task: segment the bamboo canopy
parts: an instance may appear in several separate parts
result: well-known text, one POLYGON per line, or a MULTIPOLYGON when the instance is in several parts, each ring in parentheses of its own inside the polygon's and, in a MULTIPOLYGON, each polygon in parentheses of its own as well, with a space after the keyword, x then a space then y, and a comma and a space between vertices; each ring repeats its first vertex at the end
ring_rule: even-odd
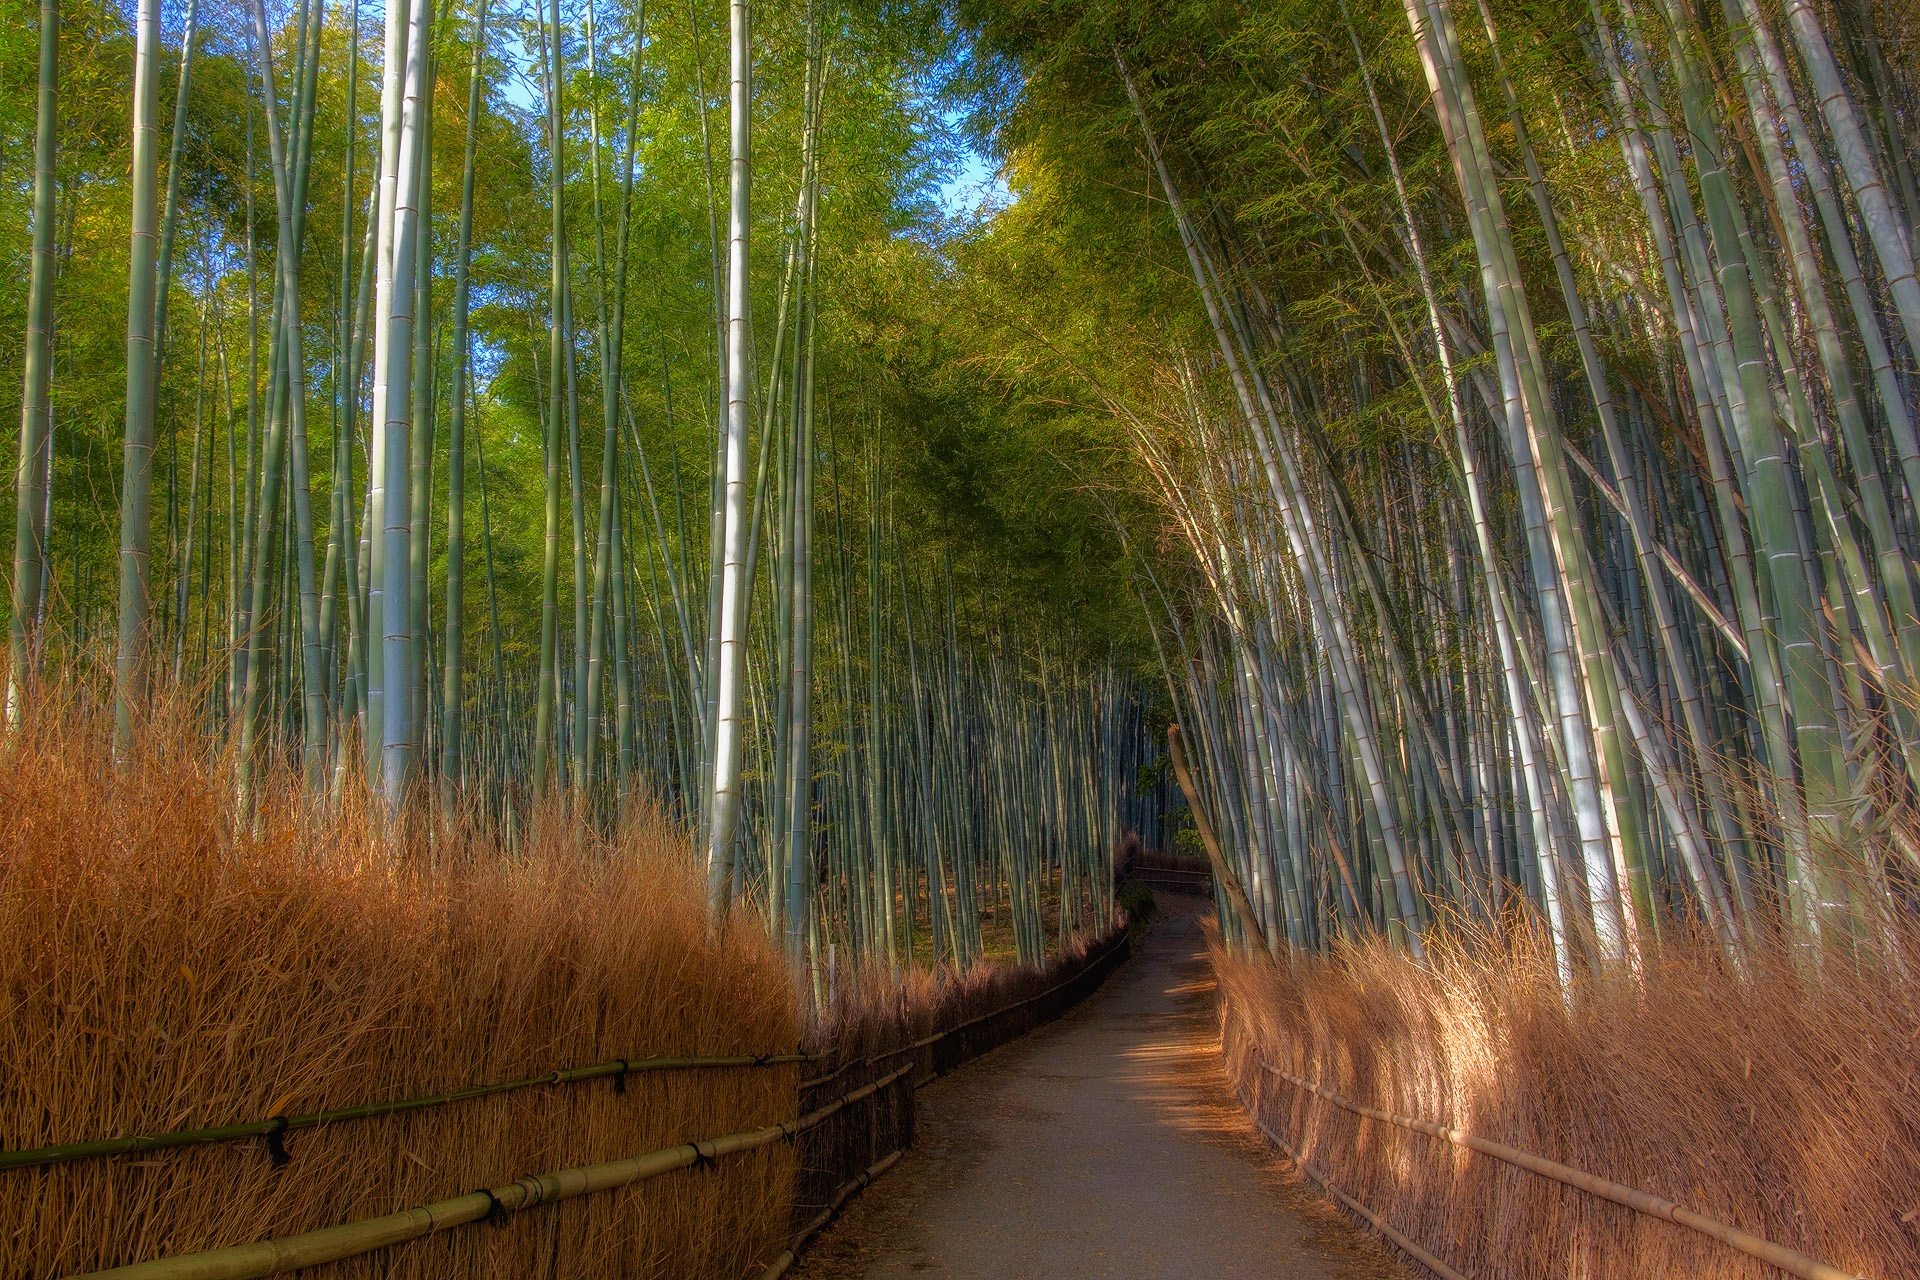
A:
POLYGON ((511 835, 550 793, 604 824, 647 796, 685 824, 707 865, 711 919, 746 904, 823 996, 839 959, 969 964, 1002 947, 1027 960, 1113 911, 1115 852, 1129 836, 1216 853, 1229 938, 1277 954, 1383 935, 1419 958, 1435 933, 1548 932, 1561 970, 1637 966, 1670 926, 1705 929, 1734 964, 1762 938, 1852 958, 1886 951, 1920 876, 1920 648, 1914 139, 1911 37, 1876 0, 1725 0, 1716 6, 1271 0, 1243 12, 1187 0, 1109 14, 1022 0, 963 0, 924 22, 810 0, 653 7, 617 0, 389 4, 377 34, 354 3, 250 0, 243 10, 72 0, 40 6, 35 85, 8 91, 23 178, 0 211, 28 251, 8 312, 22 317, 6 713, 14 725, 43 668, 111 640, 123 748, 161 686, 192 689, 211 741, 236 754, 236 810, 252 821, 270 760, 297 760, 305 791, 332 806, 364 791, 390 826, 471 811, 511 835), (1159 735, 1177 722, 1191 746, 1179 799, 1159 735), (998 173, 973 205, 956 194, 967 168, 998 173), (126 53, 125 83, 103 79, 95 48, 126 53))

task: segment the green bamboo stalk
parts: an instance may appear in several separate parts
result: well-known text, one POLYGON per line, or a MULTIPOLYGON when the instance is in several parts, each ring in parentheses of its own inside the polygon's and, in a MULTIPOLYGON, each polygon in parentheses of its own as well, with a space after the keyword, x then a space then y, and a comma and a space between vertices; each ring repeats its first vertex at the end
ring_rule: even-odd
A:
POLYGON ((1206 263, 1145 115, 1144 104, 1116 48, 1116 60, 1164 190, 1175 213, 1195 278, 1206 304, 1223 358, 1230 372, 1247 426, 1257 445, 1301 572, 1301 580, 1314 604, 1316 622, 1329 627, 1327 652, 1365 772, 1383 847, 1394 883, 1396 919, 1416 955, 1422 951, 1419 935, 1421 918, 1401 838, 1400 823, 1382 757, 1359 699, 1348 641, 1340 615, 1318 602, 1324 591, 1321 568, 1314 560, 1313 533, 1303 526, 1295 485, 1292 497, 1254 399, 1254 392, 1221 312, 1206 263))
POLYGON ((156 125, 157 96, 158 0, 141 0, 137 11, 132 120, 132 223, 129 275, 127 338, 127 386, 120 511, 120 574, 114 741, 116 758, 125 761, 133 746, 134 721, 145 701, 148 687, 150 514, 154 420, 156 245, 158 235, 156 125))
MULTIPOLYGON (((410 563, 412 534, 410 485, 402 482, 411 468, 411 360, 415 327, 430 320, 415 312, 416 257, 422 232, 420 180, 426 171, 421 161, 431 18, 427 0, 413 0, 403 28, 405 80, 394 95, 393 201, 388 220, 391 259, 382 264, 388 273, 387 308, 376 352, 376 394, 383 420, 380 445, 384 460, 380 509, 379 610, 382 639, 379 671, 370 674, 369 725, 373 724, 373 692, 379 692, 380 734, 367 733, 377 745, 375 791, 391 815, 405 802, 412 784, 417 735, 412 684, 415 672, 410 563)), ((397 81, 398 62, 389 60, 386 76, 397 81)), ((389 50, 395 48, 390 27, 389 50)))
POLYGON ((417 232, 411 284, 414 295, 413 309, 408 474, 408 627, 412 665, 405 684, 411 700, 409 719, 415 739, 412 745, 417 768, 435 764, 426 735, 430 725, 430 536, 433 452, 436 422, 435 385, 436 379, 433 270, 433 114, 439 62, 431 47, 432 29, 428 28, 420 97, 417 193, 417 232))
POLYGON ((387 598, 394 577, 386 561, 389 547, 388 491, 405 469, 388 472, 392 451, 388 437, 396 384, 406 386, 411 328, 395 329, 396 308, 411 324, 411 266, 405 278, 395 274, 396 202, 402 178, 401 149, 405 114, 411 5, 386 5, 381 107, 381 138, 374 248, 375 284, 373 303, 374 353, 371 399, 367 517, 364 527, 367 539, 365 697, 362 744, 369 790, 381 795, 387 727, 387 657, 395 629, 389 626, 387 598), (395 350, 396 333, 405 335, 406 343, 395 350))
MULTIPOLYGON (((343 577, 351 594, 355 594, 350 562, 358 558, 352 533, 353 453, 352 441, 360 391, 354 362, 356 309, 351 289, 354 218, 354 186, 357 149, 358 35, 358 0, 350 0, 346 34, 346 123, 342 161, 340 262, 337 283, 336 345, 332 355, 334 453, 330 477, 331 506, 321 592, 322 665, 326 673, 329 700, 336 726, 353 716, 352 662, 349 658, 344 696, 341 689, 338 641, 343 577)), ((345 746, 336 746, 335 786, 339 781, 345 746)), ((350 652, 355 626, 352 617, 356 603, 347 605, 350 652)))
POLYGON ((158 255, 154 331, 156 356, 154 371, 156 396, 166 351, 166 332, 174 241, 177 228, 182 149, 185 140, 188 100, 197 32, 198 0, 188 0, 181 41, 181 55, 168 160, 168 177, 163 206, 158 255))
POLYGON ((1575 793, 1574 807, 1588 882, 1588 901, 1604 953, 1613 958, 1637 946, 1633 916, 1624 902, 1633 873, 1619 842, 1625 831, 1617 809, 1625 800, 1625 765, 1613 723, 1617 695, 1592 611, 1588 572, 1558 451, 1558 430, 1544 392, 1539 353, 1478 115, 1460 63, 1448 5, 1411 0, 1406 9, 1473 230, 1500 377, 1507 441, 1519 486, 1559 728, 1558 745, 1575 793))
POLYGON ((199 517, 200 481, 206 428, 205 399, 207 356, 207 330, 206 315, 203 307, 201 320, 192 448, 185 538, 176 585, 175 624, 173 639, 172 678, 177 685, 183 678, 192 578, 193 553, 199 517))
MULTIPOLYGON (((584 759, 583 776, 595 777, 595 758, 601 734, 603 676, 609 624, 620 625, 611 605, 614 583, 619 493, 618 471, 619 409, 624 395, 623 353, 629 232, 644 39, 644 5, 636 17, 628 116, 621 151, 621 193, 611 300, 607 296, 600 198, 600 136, 597 93, 590 116, 590 138, 595 214, 596 277, 601 284, 600 325, 603 437, 600 493, 585 693, 585 727, 581 737, 584 759)), ((595 77, 591 3, 588 10, 589 76, 595 77)), ((617 751, 625 739, 618 736, 617 751)))
POLYGON ((716 711, 708 850, 709 910, 715 928, 721 923, 731 895, 739 821, 739 789, 743 744, 740 715, 750 585, 744 577, 746 483, 745 472, 749 407, 751 298, 749 268, 751 98, 750 0, 730 0, 730 105, 728 321, 726 355, 725 495, 720 607, 718 611, 719 655, 714 677, 716 711))
POLYGON ((38 628, 48 526, 46 516, 51 427, 49 390, 52 370, 52 306, 54 277, 55 177, 58 65, 58 0, 41 0, 32 212, 33 236, 24 343, 21 440, 16 471, 16 514, 4 728, 9 735, 21 725, 38 662, 38 628))
POLYGON ((557 729, 558 561, 560 531, 560 474, 561 422, 565 407, 562 364, 570 361, 564 324, 564 295, 567 270, 564 201, 564 144, 558 0, 552 0, 550 25, 543 24, 542 32, 553 32, 552 48, 544 53, 542 65, 548 101, 547 120, 550 174, 551 246, 549 340, 549 377, 546 437, 545 539, 542 578, 541 640, 535 732, 530 787, 536 799, 547 790, 550 749, 557 729))
MULTIPOLYGON (((1667 661, 1667 673, 1675 681, 1691 746, 1698 760, 1711 761, 1713 744, 1691 667, 1684 655, 1663 577, 1655 568, 1654 539, 1617 423, 1607 375, 1588 323, 1587 311, 1559 231, 1558 220, 1500 53, 1490 9, 1480 0, 1479 8, 1533 196, 1554 259, 1563 299, 1572 322, 1584 369, 1619 484, 1625 513, 1667 661)), ((1702 778, 1720 838, 1731 839, 1735 827, 1717 770, 1709 766, 1702 778)), ((1706 860, 1704 878, 1696 878, 1703 892, 1702 906, 1728 946, 1733 945, 1732 925, 1724 910, 1716 908, 1717 883, 1706 860)), ((1662 799, 1677 820, 1686 820, 1675 832, 1687 849, 1694 849, 1699 841, 1687 804, 1662 799)), ((1630 719, 1636 714, 1631 693, 1622 688, 1623 711, 1630 719)), ((1646 732, 1635 730, 1636 741, 1652 743, 1646 732)), ((1670 773, 1650 758, 1648 768, 1670 773)))
POLYGON ((1806 0, 1789 0, 1785 14, 1832 139, 1859 210, 1859 223, 1878 260, 1911 351, 1920 353, 1920 292, 1911 245, 1911 230, 1898 207, 1891 202, 1866 138, 1853 99, 1847 91, 1821 24, 1806 0))
POLYGON ((442 703, 439 768, 443 802, 450 804, 462 775, 464 639, 465 467, 466 424, 469 395, 470 338, 469 331, 471 254, 476 166, 486 44, 487 0, 480 0, 475 13, 470 66, 461 200, 454 267, 453 325, 453 363, 448 436, 448 517, 446 551, 447 562, 442 703))

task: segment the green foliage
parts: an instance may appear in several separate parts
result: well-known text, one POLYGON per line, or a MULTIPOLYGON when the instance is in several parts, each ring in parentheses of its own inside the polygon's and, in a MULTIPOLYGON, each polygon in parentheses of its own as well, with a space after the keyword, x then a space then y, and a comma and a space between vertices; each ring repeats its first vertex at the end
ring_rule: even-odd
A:
POLYGON ((1116 900, 1119 907, 1126 913, 1130 930, 1137 934, 1144 931, 1157 917, 1159 913, 1156 897, 1151 887, 1142 880, 1131 878, 1121 884, 1116 900))

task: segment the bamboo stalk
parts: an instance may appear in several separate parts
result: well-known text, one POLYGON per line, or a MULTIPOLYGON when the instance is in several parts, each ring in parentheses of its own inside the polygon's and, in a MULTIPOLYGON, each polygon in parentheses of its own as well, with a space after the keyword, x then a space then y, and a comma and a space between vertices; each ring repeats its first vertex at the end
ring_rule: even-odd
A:
POLYGON ((42 0, 40 8, 32 216, 33 234, 25 329, 20 446, 16 469, 15 534, 9 634, 9 657, 3 727, 9 735, 21 725, 38 659, 40 617, 48 523, 51 417, 49 398, 52 357, 53 260, 58 67, 58 0, 42 0))

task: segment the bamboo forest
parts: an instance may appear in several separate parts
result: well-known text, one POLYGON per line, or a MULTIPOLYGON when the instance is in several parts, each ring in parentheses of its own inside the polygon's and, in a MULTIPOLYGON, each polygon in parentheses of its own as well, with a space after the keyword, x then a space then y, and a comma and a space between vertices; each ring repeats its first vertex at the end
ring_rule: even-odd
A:
POLYGON ((0 456, 13 480, 0 729, 0 1274, 166 1276, 987 1276, 1892 1277, 1920 1272, 1920 373, 1920 10, 1907 0, 6 0, 0 58, 0 396, 21 404, 0 456))

